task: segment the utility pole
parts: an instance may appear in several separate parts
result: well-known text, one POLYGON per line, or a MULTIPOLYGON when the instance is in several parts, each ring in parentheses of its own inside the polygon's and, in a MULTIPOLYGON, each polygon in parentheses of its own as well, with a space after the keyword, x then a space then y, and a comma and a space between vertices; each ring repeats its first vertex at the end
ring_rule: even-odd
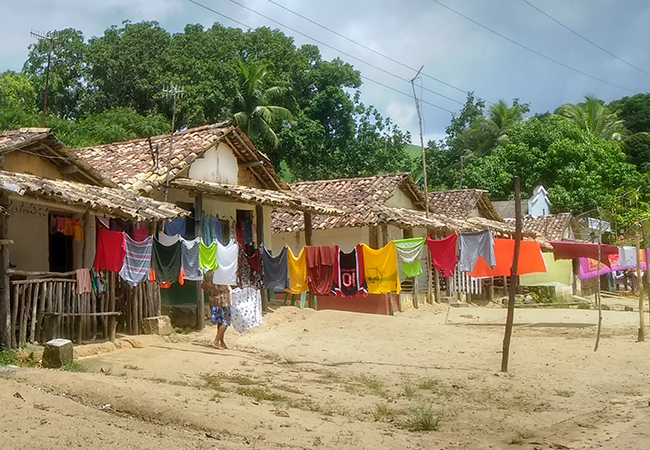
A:
POLYGON ((42 33, 32 30, 29 34, 40 41, 45 40, 49 42, 48 52, 46 74, 46 81, 44 95, 42 118, 41 123, 41 127, 44 128, 45 124, 46 115, 48 98, 49 82, 49 77, 51 58, 54 43, 57 39, 55 33, 50 32, 42 33))
POLYGON ((169 188, 171 168, 171 161, 173 154, 173 142, 175 126, 175 118, 177 106, 178 99, 181 98, 184 92, 182 89, 172 83, 167 88, 163 88, 162 92, 165 98, 172 97, 173 99, 173 110, 171 128, 169 153, 167 163, 166 186, 165 192, 165 196, 164 200, 167 201, 168 199, 169 188))
POLYGON ((422 153, 423 175, 424 185, 425 201, 425 205, 426 217, 429 218, 429 206, 427 176, 426 158, 426 154, 424 145, 423 140, 423 132, 422 117, 419 98, 418 100, 416 93, 414 82, 417 78, 422 70, 424 66, 422 66, 418 71, 415 76, 415 77, 410 80, 412 86, 413 92, 419 123, 420 140, 422 153))

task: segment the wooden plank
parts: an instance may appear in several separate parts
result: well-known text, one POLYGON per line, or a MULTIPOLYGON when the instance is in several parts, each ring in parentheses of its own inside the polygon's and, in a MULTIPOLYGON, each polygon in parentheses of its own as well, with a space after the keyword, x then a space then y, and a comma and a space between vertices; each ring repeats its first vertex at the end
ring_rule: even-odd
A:
MULTIPOLYGON (((0 249, 0 347, 7 347, 12 348, 12 341, 11 336, 13 331, 11 323, 12 314, 11 307, 11 288, 8 270, 9 270, 10 258, 9 246, 4 242, 0 249)), ((8 218, 5 214, 0 214, 0 239, 6 242, 8 235, 8 218)), ((4 192, 0 192, 0 206, 8 209, 9 203, 8 193, 4 192)))
POLYGON ((31 320, 30 324, 29 337, 28 341, 32 343, 35 341, 38 306, 40 298, 40 290, 41 284, 39 283, 34 286, 33 298, 31 314, 30 320, 31 320))
POLYGON ((27 271, 12 269, 7 269, 7 273, 10 275, 24 276, 37 277, 56 277, 60 278, 72 276, 76 274, 76 271, 64 272, 56 272, 34 271, 27 271))
POLYGON ((27 324, 28 318, 28 313, 30 305, 30 300, 33 288, 33 285, 28 285, 26 289, 21 297, 20 316, 19 321, 20 326, 19 331, 19 346, 24 347, 26 343, 27 324))
MULTIPOLYGON (((115 312, 115 304, 116 300, 115 296, 116 282, 116 274, 113 272, 109 272, 109 284, 108 288, 109 296, 109 312, 115 312)), ((116 326, 117 322, 114 316, 110 316, 108 321, 109 325, 109 339, 113 342, 115 341, 116 333, 116 326)))
POLYGON ((44 344, 43 335, 43 315, 45 311, 47 301, 47 297, 48 283, 44 282, 41 286, 41 293, 39 303, 39 307, 37 315, 36 339, 39 343, 44 344))
POLYGON ((15 284, 14 289, 14 297, 11 306, 11 323, 10 327, 11 337, 10 335, 11 343, 11 348, 17 348, 18 344, 16 336, 17 322, 20 301, 21 291, 21 287, 15 284))

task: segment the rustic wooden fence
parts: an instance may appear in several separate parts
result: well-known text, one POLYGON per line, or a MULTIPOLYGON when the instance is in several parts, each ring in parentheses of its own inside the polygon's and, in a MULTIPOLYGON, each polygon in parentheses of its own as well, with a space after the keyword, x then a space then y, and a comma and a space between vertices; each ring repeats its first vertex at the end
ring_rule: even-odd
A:
POLYGON ((10 271, 14 279, 10 279, 11 348, 23 347, 28 343, 42 343, 52 338, 67 338, 80 343, 85 340, 106 339, 114 340, 116 331, 134 335, 142 332, 142 318, 160 315, 160 292, 157 284, 146 282, 139 283, 136 287, 132 287, 123 282, 115 273, 108 273, 106 292, 97 295, 93 293, 77 294, 74 272, 63 273, 10 271))

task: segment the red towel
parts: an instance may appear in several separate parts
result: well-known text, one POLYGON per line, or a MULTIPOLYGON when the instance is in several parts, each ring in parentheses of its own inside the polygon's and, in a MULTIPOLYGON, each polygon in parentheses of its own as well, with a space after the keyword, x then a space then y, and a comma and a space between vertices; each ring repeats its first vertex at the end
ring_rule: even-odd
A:
POLYGON ((106 270, 114 272, 119 272, 123 264, 126 252, 125 245, 125 238, 123 232, 119 231, 114 231, 98 228, 96 240, 96 252, 93 267, 97 270, 106 270))
MULTIPOLYGON (((598 260, 598 244, 594 243, 567 242, 561 241, 550 241, 553 247, 554 257, 556 260, 561 259, 576 259, 580 257, 586 257, 594 260, 598 260)), ((610 263, 608 255, 618 254, 618 247, 610 245, 601 245, 601 262, 609 267, 610 263)))
POLYGON ((305 251, 307 270, 307 281, 310 293, 316 295, 331 295, 333 283, 334 270, 338 251, 338 246, 333 245, 329 246, 306 246, 305 251))
POLYGON ((426 243, 429 249, 434 267, 440 272, 440 276, 446 277, 453 276, 454 269, 458 260, 456 252, 458 234, 453 234, 441 240, 434 240, 428 237, 426 239, 426 243))

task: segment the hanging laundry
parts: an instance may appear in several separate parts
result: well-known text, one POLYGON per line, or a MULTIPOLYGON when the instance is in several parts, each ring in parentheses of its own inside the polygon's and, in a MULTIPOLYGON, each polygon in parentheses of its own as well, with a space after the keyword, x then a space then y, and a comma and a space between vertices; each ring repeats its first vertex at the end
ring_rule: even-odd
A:
POLYGON ((240 288, 248 287, 252 287, 256 289, 262 289, 264 286, 263 277, 261 271, 261 265, 259 264, 260 254, 256 251, 250 258, 246 253, 242 247, 238 245, 239 249, 238 255, 237 284, 240 288))
POLYGON ((65 218, 64 221, 64 229, 62 233, 66 236, 73 236, 74 234, 74 225, 73 220, 69 218, 65 218))
POLYGON ((218 241, 223 243, 222 238, 222 233, 220 220, 216 217, 208 214, 204 212, 202 215, 202 231, 203 241, 209 244, 215 241, 218 241))
POLYGON ((75 241, 82 241, 84 236, 83 229, 78 219, 72 219, 73 233, 73 237, 75 241))
POLYGON ((546 265, 547 271, 542 273, 537 273, 525 274, 520 277, 520 285, 525 286, 556 286, 558 285, 571 286, 573 281, 573 275, 572 260, 555 260, 552 253, 543 253, 543 257, 546 265))
MULTIPOLYGON (((594 260, 598 260, 598 244, 592 243, 569 242, 561 241, 551 241, 550 243, 553 247, 553 251, 555 259, 576 259, 580 257, 590 258, 594 260)), ((609 267, 611 264, 608 255, 618 255, 618 248, 615 246, 602 244, 600 250, 601 256, 600 261, 609 267)))
POLYGON ((401 274, 405 277, 414 277, 422 275, 423 272, 421 266, 420 259, 426 238, 420 237, 418 238, 411 238, 394 240, 397 256, 401 264, 401 274))
POLYGON ((246 219, 242 221, 243 240, 245 244, 249 244, 253 242, 253 234, 252 221, 248 219, 246 219))
POLYGON ((169 236, 180 235, 181 237, 185 237, 186 231, 186 217, 179 217, 169 222, 165 223, 164 228, 164 233, 169 236))
POLYGON ((336 294, 342 297, 355 297, 367 294, 367 290, 364 285, 364 276, 363 259, 358 257, 363 253, 359 245, 350 252, 346 253, 340 250, 338 253, 338 269, 335 274, 336 280, 334 290, 336 294))
POLYGON ((156 281, 163 283, 170 283, 178 281, 179 274, 181 269, 181 262, 182 244, 180 241, 170 246, 165 246, 158 239, 153 239, 151 257, 151 265, 154 270, 156 281))
POLYGON ((618 261, 617 265, 621 267, 630 268, 636 268, 637 262, 637 254, 636 247, 632 246, 622 246, 618 248, 618 261))
POLYGON ((440 276, 445 277, 453 276, 454 268, 458 260, 456 247, 457 247, 458 234, 453 234, 443 239, 435 240, 427 237, 426 240, 434 267, 439 271, 440 276))
POLYGON ((307 268, 307 281, 310 293, 314 295, 331 295, 334 279, 334 270, 337 263, 338 255, 338 246, 334 245, 328 246, 305 246, 305 256, 307 268))
POLYGON ((394 292, 398 294, 401 290, 400 280, 398 275, 397 258, 395 245, 392 241, 380 249, 376 250, 371 248, 365 244, 361 244, 363 255, 365 280, 369 294, 378 294, 394 292))
POLYGON ((284 290, 290 287, 287 256, 287 246, 283 247, 279 254, 276 256, 272 256, 266 248, 265 246, 261 245, 260 250, 261 254, 264 284, 266 289, 271 289, 284 290))
POLYGON ((210 245, 206 246, 203 242, 199 242, 199 265, 200 269, 205 270, 216 270, 218 266, 217 263, 217 243, 213 241, 210 245))
POLYGON ((123 265, 119 273, 120 277, 125 281, 132 286, 136 286, 140 282, 146 280, 151 266, 152 238, 150 237, 140 242, 136 241, 127 235, 125 235, 125 243, 126 253, 123 265))
POLYGON ((228 285, 237 285, 237 267, 239 252, 239 245, 233 240, 232 240, 225 246, 218 242, 216 243, 217 249, 216 253, 217 267, 214 271, 213 282, 215 284, 228 285))
POLYGON ((159 233, 158 236, 158 240, 162 245, 167 246, 171 246, 175 244, 180 241, 181 241, 182 237, 178 234, 171 236, 164 233, 159 233))
POLYGON ((289 287, 286 291, 292 294, 299 294, 308 290, 307 277, 307 267, 306 262, 305 251, 304 247, 296 257, 290 248, 288 248, 288 255, 287 259, 289 279, 289 287))
POLYGON ((231 310, 232 326, 237 332, 242 333, 262 323, 262 312, 260 291, 250 287, 244 288, 236 288, 232 290, 232 303, 231 310))
POLYGON ((119 272, 123 263, 125 255, 125 242, 124 233, 122 232, 98 228, 96 236, 96 252, 93 267, 97 270, 106 270, 114 272, 119 272))
POLYGON ((57 227, 57 231, 61 232, 62 234, 65 230, 65 217, 57 217, 56 220, 57 227))
POLYGON ((202 273, 199 266, 199 246, 200 238, 195 239, 190 241, 183 239, 182 240, 181 266, 184 272, 184 279, 192 281, 200 281, 202 278, 202 273))
POLYGON ((79 295, 92 292, 93 290, 91 277, 90 270, 86 268, 87 269, 79 269, 75 271, 76 287, 76 294, 79 295))
POLYGON ((145 240, 149 235, 147 224, 144 222, 138 222, 135 226, 133 230, 133 239, 136 241, 140 242, 145 240))
MULTIPOLYGON (((470 276, 476 278, 510 276, 514 253, 514 245, 515 241, 512 239, 494 239, 494 248, 496 264, 493 268, 490 268, 483 258, 478 258, 473 270, 467 273, 470 276)), ((520 250, 517 268, 517 275, 546 272, 546 265, 539 244, 535 241, 525 241, 521 240, 520 250)))
POLYGON ((479 256, 493 269, 496 264, 496 260, 494 250, 494 240, 491 231, 486 229, 481 231, 475 232, 461 233, 459 239, 459 249, 460 257, 458 263, 458 270, 462 272, 468 272, 472 271, 479 256))

